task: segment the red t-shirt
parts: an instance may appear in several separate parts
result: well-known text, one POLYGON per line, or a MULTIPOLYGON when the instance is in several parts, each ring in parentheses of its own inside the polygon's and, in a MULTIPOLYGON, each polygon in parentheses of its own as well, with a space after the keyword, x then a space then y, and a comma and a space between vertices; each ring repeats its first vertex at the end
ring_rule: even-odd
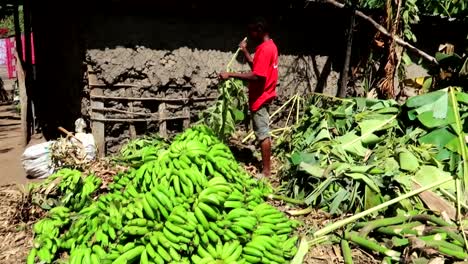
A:
POLYGON ((251 81, 248 86, 249 92, 249 104, 251 111, 257 111, 266 103, 271 102, 276 96, 276 86, 278 79, 278 52, 275 43, 271 39, 264 42, 257 47, 254 55, 253 64, 253 73, 258 76, 261 77, 259 81, 251 81))

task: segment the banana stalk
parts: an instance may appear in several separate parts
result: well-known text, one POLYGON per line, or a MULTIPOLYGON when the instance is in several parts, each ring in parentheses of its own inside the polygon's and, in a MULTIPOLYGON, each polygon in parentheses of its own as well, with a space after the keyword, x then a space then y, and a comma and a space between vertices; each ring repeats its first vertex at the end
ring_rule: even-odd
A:
POLYGON ((352 256, 350 247, 348 241, 344 239, 342 239, 341 242, 341 247, 344 260, 344 263, 347 264, 353 264, 352 256))
POLYGON ((315 238, 326 235, 344 226, 354 222, 359 219, 399 202, 403 200, 419 194, 420 193, 440 186, 452 180, 452 178, 446 178, 433 183, 407 193, 403 195, 383 203, 345 219, 338 221, 315 232, 313 235, 315 238))
POLYGON ((365 238, 371 232, 375 229, 380 228, 378 227, 383 227, 391 225, 403 223, 407 218, 408 217, 402 216, 396 216, 398 217, 380 219, 369 222, 366 226, 361 229, 359 233, 360 236, 365 238))
POLYGON ((387 248, 384 246, 380 245, 377 243, 369 240, 365 238, 361 237, 355 232, 350 232, 345 238, 354 243, 364 248, 380 253, 393 259, 398 261, 400 259, 401 253, 387 248))

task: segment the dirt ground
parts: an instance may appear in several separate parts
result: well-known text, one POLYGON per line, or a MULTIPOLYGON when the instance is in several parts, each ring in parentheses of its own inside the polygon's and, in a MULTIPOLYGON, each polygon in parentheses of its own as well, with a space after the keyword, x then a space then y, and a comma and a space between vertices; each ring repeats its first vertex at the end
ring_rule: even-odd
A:
MULTIPOLYGON (((14 106, 10 105, 0 105, 0 169, 1 167, 0 176, 0 185, 11 184, 25 184, 30 182, 25 173, 21 163, 21 157, 24 151, 23 141, 19 115, 16 111, 14 106)), ((39 133, 38 134, 33 136, 32 140, 29 142, 28 146, 36 144, 45 141, 39 133)))

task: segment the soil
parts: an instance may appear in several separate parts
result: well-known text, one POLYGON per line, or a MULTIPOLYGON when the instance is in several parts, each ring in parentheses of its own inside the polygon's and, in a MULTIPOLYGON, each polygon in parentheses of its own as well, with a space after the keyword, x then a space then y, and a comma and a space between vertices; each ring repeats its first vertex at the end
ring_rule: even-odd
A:
MULTIPOLYGON (((27 177, 22 166, 21 157, 24 151, 23 142, 23 136, 20 122, 20 118, 14 106, 10 105, 0 105, 0 166, 1 170, 0 175, 0 185, 11 184, 25 184, 31 181, 27 177)), ((28 145, 29 146, 43 142, 45 142, 41 135, 38 134, 33 136, 28 145)))

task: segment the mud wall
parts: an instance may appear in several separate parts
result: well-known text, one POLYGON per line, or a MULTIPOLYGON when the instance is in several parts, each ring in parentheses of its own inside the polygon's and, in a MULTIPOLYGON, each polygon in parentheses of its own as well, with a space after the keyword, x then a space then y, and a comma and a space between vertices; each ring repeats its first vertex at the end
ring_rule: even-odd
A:
MULTIPOLYGON (((233 55, 239 41, 245 34, 245 24, 238 21, 233 17, 186 17, 182 19, 175 17, 119 16, 96 16, 91 18, 87 24, 85 32, 86 48, 85 64, 90 65, 97 74, 99 81, 110 86, 103 91, 105 96, 128 96, 128 88, 112 88, 111 84, 126 83, 136 85, 131 92, 135 97, 160 97, 164 95, 170 98, 182 97, 186 92, 191 97, 217 97, 218 73, 224 70, 233 55)), ((274 27, 272 36, 280 51, 278 98, 274 103, 273 110, 296 93, 305 94, 315 91, 332 94, 336 92, 338 74, 333 68, 336 54, 326 52, 322 55, 310 55, 313 48, 319 50, 327 45, 329 50, 334 46, 338 49, 337 42, 331 41, 316 42, 308 35, 291 25, 301 23, 296 21, 275 21, 280 27, 274 27)), ((127 124, 107 124, 106 129, 107 151, 115 152, 120 144, 130 137, 127 124)), ((138 103, 133 103, 133 111, 152 113, 157 112, 157 104, 138 103)), ((191 121, 196 121, 199 112, 210 105, 205 102, 190 104, 191 121)), ((89 87, 85 86, 81 110, 83 116, 89 117, 89 87)), ((241 54, 232 67, 240 72, 250 70, 241 54)), ((139 133, 156 132, 159 124, 139 124, 139 133)), ((109 101, 105 106, 121 110, 128 110, 129 106, 119 101, 109 101)), ((167 110, 169 115, 181 115, 182 106, 176 106, 167 110)), ((326 30, 320 30, 323 37, 341 29, 337 27, 326 30)), ((173 133, 181 129, 181 124, 172 125, 173 133)))

